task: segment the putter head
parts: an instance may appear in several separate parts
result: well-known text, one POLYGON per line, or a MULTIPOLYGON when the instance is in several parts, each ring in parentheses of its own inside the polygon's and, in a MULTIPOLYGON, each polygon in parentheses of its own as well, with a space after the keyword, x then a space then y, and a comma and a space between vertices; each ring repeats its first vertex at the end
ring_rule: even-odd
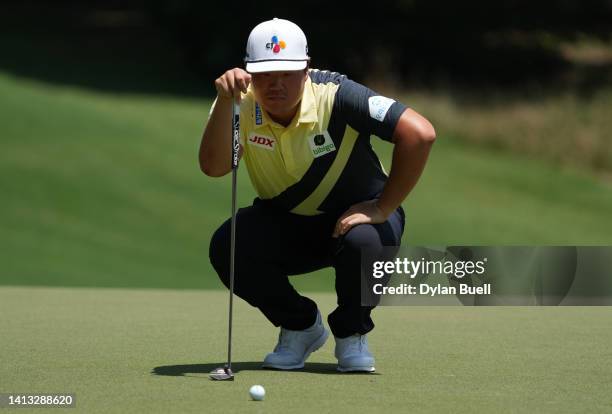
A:
POLYGON ((211 380, 222 381, 228 381, 226 380, 233 381, 234 379, 234 375, 232 371, 229 367, 225 366, 227 367, 221 367, 217 368, 212 371, 211 371, 209 375, 211 380))

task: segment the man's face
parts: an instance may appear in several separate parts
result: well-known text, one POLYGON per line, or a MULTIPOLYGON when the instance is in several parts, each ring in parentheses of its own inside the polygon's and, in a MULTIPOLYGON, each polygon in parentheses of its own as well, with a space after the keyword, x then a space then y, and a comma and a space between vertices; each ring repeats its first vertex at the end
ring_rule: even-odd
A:
POLYGON ((256 73, 252 74, 252 81, 256 100, 269 114, 279 116, 285 116, 289 114, 294 114, 297 107, 302 97, 305 83, 308 76, 308 71, 307 69, 296 71, 270 72, 256 73))

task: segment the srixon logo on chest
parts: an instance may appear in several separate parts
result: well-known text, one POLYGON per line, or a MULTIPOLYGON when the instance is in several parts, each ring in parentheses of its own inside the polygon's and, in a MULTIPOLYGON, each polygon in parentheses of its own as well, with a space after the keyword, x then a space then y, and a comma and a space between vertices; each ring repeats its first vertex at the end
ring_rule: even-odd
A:
POLYGON ((253 134, 249 136, 248 141, 249 144, 265 149, 269 150, 273 150, 276 142, 274 138, 261 135, 257 134, 253 134))

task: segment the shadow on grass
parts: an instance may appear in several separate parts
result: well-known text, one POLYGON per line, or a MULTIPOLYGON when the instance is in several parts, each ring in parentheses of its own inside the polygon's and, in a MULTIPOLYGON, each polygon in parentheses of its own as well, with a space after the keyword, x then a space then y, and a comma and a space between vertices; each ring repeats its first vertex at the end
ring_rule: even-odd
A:
MULTIPOLYGON (((337 365, 332 363, 306 363, 304 368, 300 369, 286 371, 282 370, 266 369, 261 367, 261 362, 253 362, 236 362, 232 363, 232 368, 234 373, 238 373, 242 371, 279 371, 291 373, 294 372, 303 372, 315 374, 353 375, 381 375, 377 373, 366 373, 360 372, 346 373, 342 373, 336 370, 337 365)), ((216 368, 224 366, 225 362, 217 363, 180 365, 172 365, 155 367, 151 372, 153 375, 168 376, 190 376, 189 374, 207 375, 216 368)))

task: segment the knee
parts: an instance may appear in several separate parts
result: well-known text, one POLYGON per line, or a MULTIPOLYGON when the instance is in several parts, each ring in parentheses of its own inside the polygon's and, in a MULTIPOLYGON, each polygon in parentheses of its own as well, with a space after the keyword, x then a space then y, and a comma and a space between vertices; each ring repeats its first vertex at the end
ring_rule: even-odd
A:
POLYGON ((363 249, 379 249, 381 246, 381 241, 378 233, 372 225, 366 224, 361 224, 352 228, 343 236, 343 248, 353 251, 359 251, 363 249))
POLYGON ((221 280, 229 288, 230 258, 230 230, 226 222, 216 230, 211 239, 209 247, 209 256, 210 262, 221 280))

